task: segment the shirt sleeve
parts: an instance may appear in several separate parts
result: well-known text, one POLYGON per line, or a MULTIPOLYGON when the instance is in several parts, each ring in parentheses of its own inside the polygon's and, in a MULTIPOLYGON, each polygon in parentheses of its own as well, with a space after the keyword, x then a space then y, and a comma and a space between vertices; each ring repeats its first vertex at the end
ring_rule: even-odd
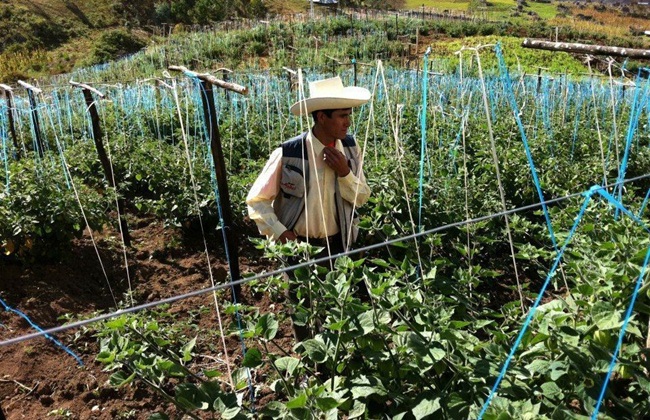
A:
POLYGON ((357 207, 361 206, 367 202, 370 196, 370 189, 366 182, 362 168, 359 172, 359 176, 357 176, 351 171, 344 177, 338 178, 342 198, 357 207))
POLYGON ((252 186, 247 196, 246 201, 248 208, 248 213, 251 220, 255 221, 261 234, 265 235, 270 239, 277 240, 287 229, 278 219, 274 211, 272 204, 276 196, 279 192, 280 187, 282 148, 277 148, 271 155, 264 168, 252 186))

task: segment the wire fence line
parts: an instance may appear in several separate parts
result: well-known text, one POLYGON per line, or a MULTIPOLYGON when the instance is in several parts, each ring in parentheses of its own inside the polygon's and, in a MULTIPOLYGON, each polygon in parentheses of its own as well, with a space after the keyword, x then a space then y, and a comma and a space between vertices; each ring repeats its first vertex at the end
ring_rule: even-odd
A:
MULTIPOLYGON (((565 196, 491 214, 448 224, 423 231, 390 239, 374 244, 355 249, 342 253, 311 260, 272 271, 258 274, 211 287, 200 289, 151 302, 116 311, 56 327, 45 329, 38 332, 0 341, 0 346, 7 346, 47 335, 51 335, 117 317, 122 315, 133 313, 190 298, 226 289, 236 285, 243 285, 253 281, 275 276, 304 267, 325 262, 337 258, 362 253, 397 243, 416 239, 448 230, 508 215, 540 208, 544 205, 556 204, 589 193, 590 189, 570 194, 565 196)), ((612 188, 650 178, 650 174, 646 174, 608 185, 612 188)))

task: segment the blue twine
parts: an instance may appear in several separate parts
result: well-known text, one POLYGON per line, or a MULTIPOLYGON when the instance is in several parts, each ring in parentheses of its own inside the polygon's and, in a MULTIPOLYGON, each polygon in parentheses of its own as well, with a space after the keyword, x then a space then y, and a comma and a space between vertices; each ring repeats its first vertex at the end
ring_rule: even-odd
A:
MULTIPOLYGON (((0 136, 2 139, 2 155, 4 163, 5 171, 6 175, 5 180, 5 194, 9 194, 10 186, 10 177, 8 164, 9 156, 6 139, 7 139, 7 130, 4 123, 0 128, 0 136)), ((0 116, 1 123, 5 121, 5 118, 1 115, 5 114, 3 112, 0 116)))
POLYGON ((517 349, 523 338, 540 303, 546 289, 557 268, 562 257, 578 226, 595 191, 603 187, 595 186, 588 191, 584 193, 585 199, 571 229, 567 238, 558 253, 542 287, 533 305, 530 309, 522 327, 498 376, 478 416, 478 420, 482 419, 496 393, 499 386, 504 377, 517 349))
MULTIPOLYGON (((0 303, 4 307, 6 311, 12 312, 18 315, 24 319, 35 329, 39 332, 44 332, 39 326, 32 322, 30 318, 22 312, 9 306, 0 298, 0 303)), ((54 338, 48 334, 44 334, 44 336, 53 342, 62 349, 73 357, 77 361, 79 365, 83 366, 83 363, 79 356, 78 356, 67 347, 54 338)))
POLYGON ((648 189, 639 211, 638 213, 638 217, 641 217, 644 211, 646 205, 650 197, 650 189, 648 189))
MULTIPOLYGON (((500 384, 504 377, 508 367, 531 321, 534 314, 568 244, 572 238, 590 200, 594 194, 598 194, 605 198, 608 202, 627 215, 644 228, 650 234, 650 230, 645 223, 624 207, 621 202, 617 200, 612 196, 601 186, 595 185, 588 191, 584 193, 585 199, 579 213, 569 234, 557 256, 543 286, 542 287, 534 304, 531 308, 519 334, 489 395, 478 417, 479 420, 483 417, 500 384)), ((647 252, 642 270, 635 287, 630 304, 628 308, 624 322, 621 328, 616 349, 613 354, 609 369, 602 387, 599 399, 594 412, 592 416, 592 420, 596 420, 598 411, 604 397, 607 385, 616 363, 616 356, 620 350, 625 332, 630 319, 632 310, 642 282, 642 279, 650 257, 650 247, 647 252)))
MULTIPOLYGON (((621 349, 624 336, 631 317, 634 306, 641 286, 643 282, 643 278, 650 259, 650 246, 647 250, 641 271, 637 279, 630 303, 627 309, 624 321, 621 327, 616 347, 612 355, 607 373, 602 385, 598 400, 591 417, 592 420, 596 420, 600 407, 605 396, 606 389, 616 364, 617 356, 621 349)), ((598 192, 623 211, 648 231, 648 229, 643 222, 624 208, 620 202, 616 200, 603 189, 598 192)))
POLYGON ((505 82, 504 84, 512 111, 521 135, 522 141, 533 179, 542 207, 551 239, 554 247, 557 251, 557 243, 544 197, 531 152, 529 147, 525 130, 519 114, 518 108, 508 72, 506 67, 504 57, 501 48, 500 42, 498 42, 495 48, 499 64, 500 71, 505 82))
POLYGON ((422 88, 422 109, 420 121, 421 127, 421 148, 420 163, 419 186, 419 198, 418 221, 418 232, 420 232, 422 228, 422 218, 423 196, 424 170, 424 163, 426 148, 426 121, 427 107, 428 85, 428 58, 430 51, 429 47, 424 55, 423 81, 422 88))
MULTIPOLYGON (((640 113, 644 106, 640 102, 639 98, 641 89, 639 87, 641 80, 641 68, 637 74, 635 94, 631 106, 627 135, 626 133, 626 145, 624 155, 618 175, 617 182, 620 182, 624 179, 627 168, 628 159, 632 143, 640 117, 640 113)), ((622 187, 619 183, 618 189, 618 201, 622 201, 622 187)), ((646 83, 642 100, 647 97, 648 88, 650 83, 646 83)), ((618 216, 618 208, 615 215, 618 216)))
POLYGON ((574 114, 575 121, 574 122, 574 127, 572 139, 572 143, 570 155, 573 160, 577 139, 578 130, 579 126, 580 118, 579 119, 580 113, 579 111, 582 106, 582 97, 578 97, 576 100, 577 104, 576 107, 576 111, 574 114))
POLYGON ((597 420, 598 413, 606 392, 607 386, 616 364, 617 356, 622 346, 622 343, 627 326, 631 317, 632 311, 642 283, 643 283, 643 278, 650 259, 650 246, 647 250, 642 269, 636 282, 635 288, 632 295, 630 303, 626 312, 625 318, 619 334, 617 344, 612 356, 607 373, 600 392, 598 400, 591 417, 592 420, 597 420))

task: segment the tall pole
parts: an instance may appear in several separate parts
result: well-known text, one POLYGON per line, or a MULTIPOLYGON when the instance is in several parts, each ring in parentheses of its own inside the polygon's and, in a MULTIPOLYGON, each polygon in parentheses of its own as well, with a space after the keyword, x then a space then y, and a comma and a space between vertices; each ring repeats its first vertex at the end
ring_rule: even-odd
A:
MULTIPOLYGON (((222 221, 222 230, 224 237, 224 242, 232 282, 240 279, 238 248, 238 241, 233 228, 230 200, 228 188, 227 175, 218 122, 212 85, 215 85, 244 95, 248 93, 247 88, 230 82, 225 82, 207 74, 200 74, 190 71, 182 66, 170 66, 169 70, 181 70, 188 76, 198 78, 200 82, 201 96, 206 126, 208 130, 210 142, 210 148, 214 164, 217 182, 222 221)), ((239 302, 241 294, 241 285, 233 285, 233 301, 239 302)))
POLYGON ((18 142, 15 127, 13 112, 13 96, 12 89, 9 85, 0 84, 0 88, 3 92, 7 103, 7 115, 10 133, 14 147, 16 151, 16 159, 19 160, 21 155, 21 151, 18 142))
POLYGON ((28 96, 30 104, 30 110, 32 121, 34 127, 35 143, 35 148, 38 149, 38 153, 40 157, 43 157, 44 151, 44 145, 41 134, 40 129, 40 121, 38 115, 36 103, 35 95, 42 93, 42 90, 31 85, 23 81, 19 80, 18 83, 22 86, 26 88, 28 92, 28 96))
MULTIPOLYGON (((93 137, 97 152, 108 183, 111 188, 116 189, 116 185, 111 163, 103 144, 103 135, 100 124, 96 103, 92 95, 93 92, 101 98, 105 97, 101 92, 87 85, 70 81, 70 84, 81 88, 84 96, 88 111, 91 117, 93 137)), ((131 239, 127 222, 125 218, 125 203, 123 198, 118 198, 117 203, 117 207, 122 235, 124 243, 127 247, 131 247, 131 239)))

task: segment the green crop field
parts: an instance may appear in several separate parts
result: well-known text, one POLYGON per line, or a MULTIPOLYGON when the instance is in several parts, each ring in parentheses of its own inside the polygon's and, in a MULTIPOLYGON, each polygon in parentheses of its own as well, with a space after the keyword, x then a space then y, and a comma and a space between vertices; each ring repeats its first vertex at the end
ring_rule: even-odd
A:
MULTIPOLYGON (((136 3, 20 2, 22 16, 3 8, 6 45, 0 63, 0 296, 0 409, 6 418, 225 419, 636 419, 650 411, 649 350, 650 288, 647 284, 650 244, 646 223, 650 193, 650 86, 646 64, 637 60, 595 57, 588 66, 584 55, 523 48, 522 38, 598 43, 648 49, 650 41, 619 28, 575 24, 570 15, 554 16, 556 4, 529 3, 516 19, 384 13, 363 8, 283 16, 243 17, 244 7, 265 4, 234 1, 226 3, 238 13, 203 26, 200 13, 221 13, 216 2, 137 3, 145 9, 119 9, 136 3), (359 236, 351 251, 318 266, 313 257, 322 250, 304 242, 276 243, 260 236, 244 201, 269 156, 283 141, 309 128, 311 120, 290 115, 288 107, 308 94, 308 82, 333 76, 371 90, 370 102, 354 109, 349 133, 355 137, 372 197, 357 209, 359 236), (310 336, 297 339, 291 333, 292 321, 305 328, 310 336), (21 40, 15 28, 40 29, 21 40), (158 22, 173 15, 189 21, 158 22)), ((586 6, 580 13, 631 23, 637 20, 614 7, 586 6)), ((425 8, 473 13, 468 2, 425 2, 425 8)), ((511 16, 517 5, 494 1, 487 5, 496 16, 511 16)))

